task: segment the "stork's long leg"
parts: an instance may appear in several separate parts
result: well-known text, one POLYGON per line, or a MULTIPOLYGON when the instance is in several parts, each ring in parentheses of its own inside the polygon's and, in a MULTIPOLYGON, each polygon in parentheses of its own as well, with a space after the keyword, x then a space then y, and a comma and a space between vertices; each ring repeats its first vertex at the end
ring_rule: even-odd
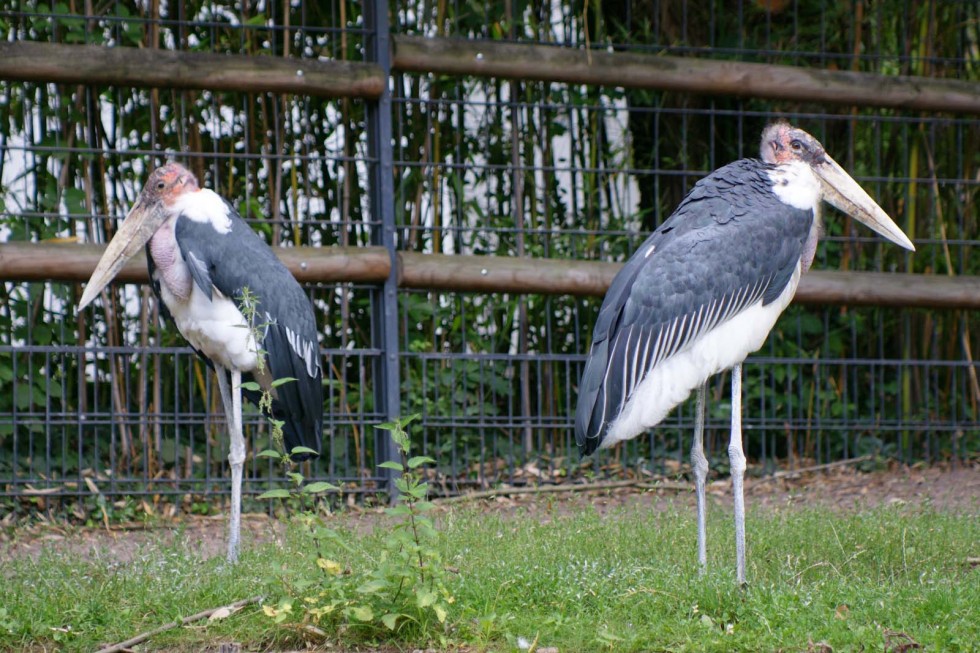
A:
POLYGON ((240 537, 241 494, 242 488, 243 465, 245 458, 245 446, 242 428, 241 381, 241 373, 235 370, 230 371, 231 379, 230 387, 226 370, 216 366, 216 372, 228 422, 229 440, 229 460, 232 476, 231 513, 229 523, 228 550, 227 558, 229 562, 236 562, 238 557, 240 537))
POLYGON ((226 429, 230 432, 233 427, 234 420, 232 412, 233 405, 230 388, 228 381, 228 371, 216 366, 215 373, 218 383, 219 390, 226 419, 226 429))
POLYGON ((708 462, 705 456, 703 446, 703 438, 705 418, 705 404, 706 382, 698 388, 697 395, 696 418, 694 439, 691 451, 691 462, 694 475, 697 503, 697 539, 699 570, 699 574, 704 575, 706 568, 706 524, 705 485, 708 468, 708 462))
POLYGON ((741 377, 742 367, 740 362, 732 368, 732 386, 731 391, 732 397, 731 436, 729 448, 730 463, 734 501, 734 511, 736 546, 736 571, 737 581, 739 585, 745 584, 745 516, 743 482, 746 463, 742 445, 741 422, 741 377))

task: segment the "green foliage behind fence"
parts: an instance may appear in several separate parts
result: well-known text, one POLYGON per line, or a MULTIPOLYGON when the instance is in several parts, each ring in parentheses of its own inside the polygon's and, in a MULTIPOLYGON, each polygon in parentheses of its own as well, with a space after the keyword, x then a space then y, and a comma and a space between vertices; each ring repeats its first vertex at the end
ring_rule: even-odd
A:
MULTIPOLYGON (((819 102, 795 103, 536 82, 395 73, 392 77, 394 181, 398 248, 412 251, 621 261, 669 213, 698 177, 735 158, 755 155, 760 129, 773 116, 787 116, 816 135, 917 242, 917 254, 908 255, 830 211, 815 268, 977 275, 979 125, 973 117, 825 107, 819 102)), ((273 245, 365 245, 378 225, 369 208, 366 102, 286 95, 2 82, 0 86, 0 241, 108 240, 151 168, 172 156, 185 161, 204 183, 229 199, 273 245)), ((153 301, 134 287, 114 291, 115 303, 77 314, 78 285, 3 282, 0 321, 0 488, 11 495, 31 486, 87 495, 86 477, 110 493, 148 489, 183 497, 215 490, 208 481, 222 473, 222 424, 207 418, 217 402, 206 369, 158 319, 153 301)), ((911 309, 791 307, 745 374, 748 449, 754 458, 838 458, 875 450, 910 458, 976 455, 978 439, 977 397, 967 350, 979 351, 975 313, 911 309)), ((448 491, 499 480, 546 481, 574 471, 579 463, 569 438, 577 381, 599 300, 572 297, 403 291, 399 297, 402 409, 423 414, 420 451, 437 459, 448 491)), ((869 1, 856 3, 710 2, 637 0, 605 3, 390 3, 394 33, 558 44, 904 75, 921 75, 978 81, 978 9, 968 3, 869 1)), ((85 15, 78 3, 13 2, 0 12, 0 31, 6 39, 243 54, 261 58, 286 56, 361 61, 367 38, 360 2, 232 3, 177 0, 160 6, 113 0, 85 15)), ((328 450, 312 472, 344 480, 355 490, 372 492, 374 403, 373 287, 322 284, 309 287, 319 313, 327 386, 328 450)), ((662 470, 663 457, 685 457, 688 407, 649 437, 615 452, 603 468, 662 470)), ((723 441, 727 411, 724 381, 717 382, 711 404, 712 438, 723 441)), ((258 493, 273 472, 256 461, 250 469, 258 493)), ((253 438, 266 437, 259 419, 252 417, 253 438)))

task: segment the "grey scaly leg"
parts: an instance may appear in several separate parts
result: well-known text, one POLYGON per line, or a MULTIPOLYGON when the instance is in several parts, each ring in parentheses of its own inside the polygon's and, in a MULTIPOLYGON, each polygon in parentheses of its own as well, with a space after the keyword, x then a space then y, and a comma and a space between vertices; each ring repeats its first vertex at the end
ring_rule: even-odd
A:
POLYGON ((745 584, 745 515, 743 482, 746 463, 742 445, 741 422, 741 377, 742 367, 740 363, 732 367, 732 411, 731 436, 729 448, 730 462, 734 500, 734 510, 736 545, 736 577, 739 585, 745 584))
POLYGON ((691 451, 691 462, 694 475, 697 503, 697 539, 699 570, 699 575, 704 575, 706 568, 706 521, 705 485, 708 468, 708 462, 705 456, 703 446, 703 438, 705 418, 705 406, 706 382, 698 388, 697 395, 696 420, 694 439, 691 451))
POLYGON ((229 459, 232 475, 231 513, 229 524, 228 549, 227 558, 232 564, 237 561, 240 543, 240 525, 243 466, 245 458, 245 446, 242 428, 241 375, 239 371, 232 370, 230 388, 224 369, 216 368, 219 385, 228 419, 229 443, 229 459))

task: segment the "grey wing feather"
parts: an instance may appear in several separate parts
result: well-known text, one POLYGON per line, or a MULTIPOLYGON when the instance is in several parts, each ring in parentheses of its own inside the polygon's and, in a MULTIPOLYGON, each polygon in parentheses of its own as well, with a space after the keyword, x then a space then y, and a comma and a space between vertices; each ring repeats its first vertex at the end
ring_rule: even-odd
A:
MULTIPOLYGON (((293 378, 297 380, 278 386, 272 416, 284 422, 284 438, 287 451, 296 446, 305 446, 319 452, 321 440, 323 392, 316 324, 312 306, 303 289, 266 243, 242 220, 230 205, 226 205, 231 221, 231 233, 219 234, 208 224, 179 217, 175 230, 175 237, 196 284, 210 295, 212 287, 240 305, 243 291, 246 287, 256 299, 256 324, 266 323, 262 344, 272 379, 293 378)), ((246 396, 257 404, 258 393, 247 392, 246 396)))
POLYGON ((766 164, 755 160, 742 160, 721 168, 699 182, 672 215, 642 244, 613 281, 600 310, 593 334, 593 343, 581 378, 575 424, 576 440, 584 456, 598 448, 608 428, 647 373, 703 335, 760 300, 767 304, 775 300, 787 285, 795 269, 813 221, 812 213, 784 205, 772 191, 766 164))

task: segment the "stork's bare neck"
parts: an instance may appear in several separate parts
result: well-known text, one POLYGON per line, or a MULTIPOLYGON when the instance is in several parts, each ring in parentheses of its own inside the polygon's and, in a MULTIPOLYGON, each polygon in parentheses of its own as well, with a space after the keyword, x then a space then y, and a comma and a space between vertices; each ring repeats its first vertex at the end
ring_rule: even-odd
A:
POLYGON ((161 282, 165 285, 175 300, 185 302, 189 299, 193 284, 192 276, 187 266, 196 262, 184 260, 175 238, 176 221, 179 217, 203 224, 210 225, 217 235, 227 235, 231 230, 231 218, 227 206, 220 196, 208 189, 200 189, 194 176, 180 165, 173 162, 154 172, 143 191, 148 194, 147 202, 159 205, 166 219, 150 239, 148 248, 161 282))

